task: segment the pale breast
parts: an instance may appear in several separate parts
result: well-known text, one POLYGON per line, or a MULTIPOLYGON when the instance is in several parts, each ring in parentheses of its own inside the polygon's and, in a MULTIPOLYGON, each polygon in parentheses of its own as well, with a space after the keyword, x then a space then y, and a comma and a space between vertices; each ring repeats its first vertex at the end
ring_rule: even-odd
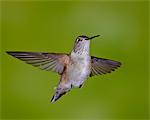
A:
POLYGON ((69 66, 68 71, 69 79, 71 82, 73 86, 78 87, 82 84, 84 83, 84 82, 88 77, 91 71, 90 68, 90 59, 89 57, 85 58, 85 57, 83 58, 79 58, 73 61, 71 65, 69 66))

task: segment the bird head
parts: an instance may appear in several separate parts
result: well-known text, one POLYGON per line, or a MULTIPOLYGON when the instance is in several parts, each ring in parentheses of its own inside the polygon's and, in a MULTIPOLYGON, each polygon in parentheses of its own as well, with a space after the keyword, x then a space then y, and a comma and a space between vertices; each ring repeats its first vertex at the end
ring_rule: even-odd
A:
POLYGON ((85 52, 89 52, 90 40, 91 40, 96 37, 99 37, 101 35, 91 36, 93 37, 88 37, 84 35, 80 36, 79 35, 76 39, 74 47, 73 52, 81 54, 85 52))

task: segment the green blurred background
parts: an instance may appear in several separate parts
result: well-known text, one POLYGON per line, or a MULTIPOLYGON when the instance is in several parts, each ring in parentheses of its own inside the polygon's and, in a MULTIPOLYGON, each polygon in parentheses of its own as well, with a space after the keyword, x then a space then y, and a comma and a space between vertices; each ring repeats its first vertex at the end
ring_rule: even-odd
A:
POLYGON ((70 1, 31 1, 25 2, 1 1, 1 46, 2 64, 1 73, 2 77, 1 82, 1 119, 49 119, 82 120, 93 119, 148 119, 148 1, 134 2, 96 1, 84 1, 80 2, 70 1), (79 35, 86 35, 91 36, 99 34, 102 36, 92 41, 91 48, 91 54, 98 57, 108 58, 120 61, 123 63, 122 67, 111 74, 89 78, 85 85, 82 89, 75 89, 53 104, 49 102, 54 92, 54 88, 58 83, 60 77, 55 73, 43 71, 22 62, 6 54, 5 51, 15 51, 54 52, 59 53, 64 52, 69 53, 73 46, 75 38, 79 35))

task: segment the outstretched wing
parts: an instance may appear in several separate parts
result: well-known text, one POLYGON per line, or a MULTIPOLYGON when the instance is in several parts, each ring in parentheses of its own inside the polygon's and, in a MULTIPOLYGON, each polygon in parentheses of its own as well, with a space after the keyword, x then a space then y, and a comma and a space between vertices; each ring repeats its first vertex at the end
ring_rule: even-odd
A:
POLYGON ((100 75, 112 72, 112 71, 116 71, 114 70, 121 66, 121 63, 117 61, 107 59, 101 58, 99 58, 91 56, 91 72, 90 76, 99 75, 100 75))
POLYGON ((59 74, 62 74, 63 71, 66 63, 68 62, 69 58, 67 54, 55 53, 51 53, 35 52, 18 52, 8 51, 7 53, 21 60, 26 62, 27 63, 32 65, 36 67, 39 67, 40 69, 50 71, 48 70, 56 72, 59 74))

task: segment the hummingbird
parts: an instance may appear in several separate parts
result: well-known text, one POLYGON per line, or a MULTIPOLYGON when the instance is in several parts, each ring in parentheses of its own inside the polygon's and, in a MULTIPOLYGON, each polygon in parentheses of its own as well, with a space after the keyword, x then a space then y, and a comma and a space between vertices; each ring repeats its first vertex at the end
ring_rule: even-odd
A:
POLYGON ((72 50, 69 54, 62 53, 58 53, 38 52, 31 52, 11 51, 7 51, 8 54, 25 62, 28 64, 30 64, 43 70, 57 72, 60 76, 60 80, 55 90, 55 92, 51 100, 51 102, 55 102, 61 97, 67 93, 74 88, 80 88, 84 85, 86 80, 90 77, 104 74, 109 73, 121 66, 121 62, 120 62, 113 60, 102 58, 95 57, 90 55, 90 43, 92 39, 100 36, 101 35, 91 36, 93 37, 88 37, 84 35, 81 35, 76 38, 74 46, 72 50))

